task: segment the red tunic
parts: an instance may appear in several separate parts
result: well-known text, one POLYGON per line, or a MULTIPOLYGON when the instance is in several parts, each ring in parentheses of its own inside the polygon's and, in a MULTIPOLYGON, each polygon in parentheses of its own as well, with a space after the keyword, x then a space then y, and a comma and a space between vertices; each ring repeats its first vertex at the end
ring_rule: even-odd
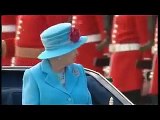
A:
POLYGON ((59 23, 68 21, 68 19, 69 15, 63 15, 65 16, 57 15, 20 15, 18 18, 17 23, 17 27, 16 42, 16 46, 15 59, 14 64, 17 66, 32 66, 36 64, 41 61, 36 57, 43 51, 44 48, 41 41, 40 36, 41 33, 46 29, 51 26, 59 23))
MULTIPOLYGON (((135 51, 130 51, 116 52, 112 53, 110 63, 110 75, 113 79, 113 83, 120 91, 125 92, 141 89, 143 81, 142 71, 140 69, 136 68, 136 64, 137 60, 141 60, 143 57, 143 53, 138 50, 133 50, 135 51)), ((147 41, 149 36, 147 26, 147 16, 139 15, 121 15, 117 16, 114 16, 113 24, 112 39, 112 43, 118 43, 122 44, 129 43, 138 43, 141 45, 145 44, 147 41)))
POLYGON ((102 74, 103 74, 102 67, 98 67, 94 66, 94 62, 95 58, 101 58, 103 54, 103 51, 100 51, 102 52, 96 50, 96 44, 97 44, 106 37, 105 34, 104 25, 103 16, 99 15, 74 15, 73 18, 72 22, 73 26, 74 26, 80 30, 80 34, 86 36, 88 36, 88 40, 87 41, 84 45, 79 48, 78 49, 78 54, 76 62, 81 64, 85 67, 96 71, 101 73, 102 74))
POLYGON ((7 52, 6 50, 6 54, 3 58, 2 56, 2 65, 5 66, 10 66, 11 64, 11 60, 14 55, 14 44, 15 46, 14 41, 16 29, 16 15, 3 15, 1 21, 2 19, 1 23, 2 21, 2 34, 1 38, 3 41, 4 39, 6 44, 6 48, 7 52))

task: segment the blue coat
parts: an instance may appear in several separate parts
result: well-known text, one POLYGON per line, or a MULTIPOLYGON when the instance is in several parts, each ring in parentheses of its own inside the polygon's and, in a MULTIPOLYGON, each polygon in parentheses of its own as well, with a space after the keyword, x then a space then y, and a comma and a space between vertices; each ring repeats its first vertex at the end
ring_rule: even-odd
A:
POLYGON ((51 68, 51 66, 48 60, 43 60, 43 61, 39 63, 31 68, 26 70, 23 77, 23 81, 22 98, 22 104, 25 105, 65 105, 69 104, 73 105, 77 104, 82 105, 87 105, 92 104, 91 96, 89 91, 87 87, 87 80, 83 67, 79 64, 72 64, 66 67, 66 84, 65 88, 62 86, 55 73, 51 68))

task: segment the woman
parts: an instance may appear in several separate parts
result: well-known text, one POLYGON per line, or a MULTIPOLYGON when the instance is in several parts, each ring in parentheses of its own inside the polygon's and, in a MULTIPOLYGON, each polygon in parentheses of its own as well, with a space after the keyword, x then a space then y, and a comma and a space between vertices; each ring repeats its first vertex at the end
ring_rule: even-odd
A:
POLYGON ((45 51, 41 53, 38 57, 38 58, 43 60, 42 61, 36 65, 31 68, 26 70, 23 77, 22 103, 24 105, 59 105, 76 104, 87 105, 92 104, 91 96, 89 91, 87 87, 87 79, 83 68, 82 65, 74 63, 76 55, 77 55, 77 51, 76 49, 86 42, 87 38, 86 36, 79 36, 79 31, 76 29, 72 27, 70 23, 61 23, 54 26, 50 27, 44 31, 42 33, 40 36, 43 44, 45 48, 45 51))

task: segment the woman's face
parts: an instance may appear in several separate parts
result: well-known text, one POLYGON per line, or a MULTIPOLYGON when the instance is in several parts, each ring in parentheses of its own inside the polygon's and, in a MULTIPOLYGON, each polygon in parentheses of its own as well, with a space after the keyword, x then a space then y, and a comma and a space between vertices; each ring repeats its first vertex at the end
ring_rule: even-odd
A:
POLYGON ((61 59, 63 59, 67 66, 68 65, 74 63, 76 59, 76 57, 78 53, 78 52, 79 51, 75 50, 71 52, 62 56, 61 59))
POLYGON ((77 54, 78 54, 78 51, 76 50, 72 51, 71 52, 61 56, 54 58, 52 58, 50 59, 53 64, 59 64, 65 66, 66 66, 75 62, 77 54))

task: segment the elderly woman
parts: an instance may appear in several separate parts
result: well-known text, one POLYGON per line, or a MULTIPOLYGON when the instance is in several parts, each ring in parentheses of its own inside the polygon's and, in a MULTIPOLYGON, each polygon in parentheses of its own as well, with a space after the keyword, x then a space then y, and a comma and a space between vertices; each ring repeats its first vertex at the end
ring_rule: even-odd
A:
POLYGON ((77 105, 75 104, 84 105, 88 105, 92 104, 91 94, 90 93, 87 87, 87 79, 82 65, 74 63, 77 53, 77 48, 78 48, 86 42, 87 38, 86 36, 79 36, 79 31, 76 29, 72 27, 70 23, 61 23, 48 28, 40 35, 43 44, 45 48, 45 51, 41 53, 38 57, 38 58, 43 60, 42 61, 36 65, 31 68, 26 70, 23 77, 22 103, 24 105, 65 105, 70 104, 77 105))

